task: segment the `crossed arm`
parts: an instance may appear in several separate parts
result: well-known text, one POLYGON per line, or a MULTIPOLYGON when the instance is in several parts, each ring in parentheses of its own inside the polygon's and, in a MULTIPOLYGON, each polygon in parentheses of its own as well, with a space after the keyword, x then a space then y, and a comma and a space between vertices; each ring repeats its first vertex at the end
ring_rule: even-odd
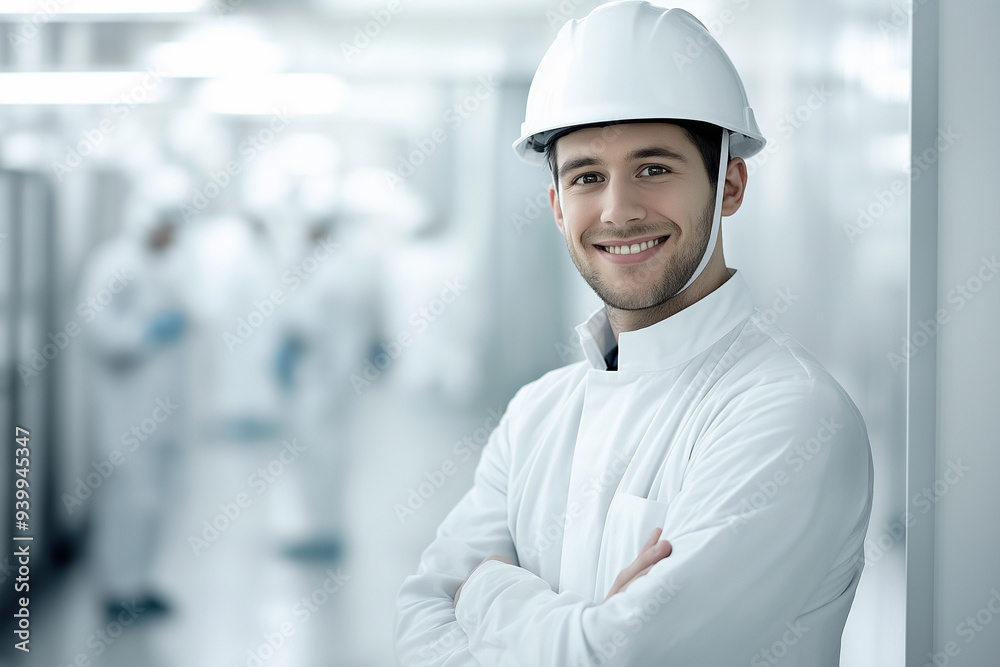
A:
MULTIPOLYGON (((605 598, 605 602, 617 593, 622 592, 635 580, 647 573, 655 563, 670 555, 672 547, 668 540, 658 540, 662 533, 662 528, 656 528, 634 561, 620 572, 616 578, 608 594, 605 598)), ((484 559, 480 564, 481 565, 492 559, 510 565, 515 564, 501 555, 493 555, 484 559)), ((467 577, 455 594, 454 606, 457 607, 462 588, 469 577, 467 577)))
POLYGON ((761 405, 745 405, 731 415, 723 415, 710 435, 711 446, 694 453, 682 492, 672 499, 663 524, 669 543, 655 531, 631 565, 622 570, 605 599, 598 604, 571 591, 555 592, 546 580, 519 566, 508 526, 507 482, 510 472, 510 424, 505 415, 483 452, 473 487, 445 519, 435 539, 422 556, 419 572, 405 581, 397 601, 396 643, 400 665, 559 665, 609 664, 640 665, 668 657, 672 664, 734 664, 747 662, 756 651, 770 645, 811 604, 822 605, 841 595, 858 576, 856 564, 839 561, 855 539, 859 547, 865 533, 857 525, 870 509, 870 461, 862 423, 846 422, 802 469, 790 469, 787 455, 813 435, 821 419, 829 415, 829 399, 795 403, 794 410, 808 412, 782 426, 781 420, 758 423, 752 416, 776 409, 773 396, 760 396, 761 405), (742 502, 780 471, 789 477, 776 495, 747 514, 742 502), (719 641, 719 628, 725 628, 726 641, 719 641), (817 602, 817 590, 827 597, 817 602), (827 575, 838 571, 836 582, 827 575))

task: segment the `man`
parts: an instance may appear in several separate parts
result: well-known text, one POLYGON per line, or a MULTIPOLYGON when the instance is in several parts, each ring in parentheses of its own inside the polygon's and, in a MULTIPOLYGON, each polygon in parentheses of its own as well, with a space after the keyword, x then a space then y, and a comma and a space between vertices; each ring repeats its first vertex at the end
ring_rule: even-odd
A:
POLYGON ((450 513, 422 557, 419 572, 404 582, 397 601, 396 648, 403 665, 790 665, 832 667, 838 664, 841 636, 863 566, 863 543, 871 508, 872 466, 865 424, 853 402, 819 362, 755 311, 743 276, 725 266, 719 219, 739 210, 748 178, 744 159, 764 146, 737 72, 721 48, 691 14, 628 0, 600 6, 586 18, 566 24, 539 65, 529 93, 525 123, 515 149, 531 161, 548 157, 554 173, 549 202, 575 265, 606 305, 578 328, 587 360, 552 371, 518 391, 482 453, 473 487, 450 513), (680 60, 690 39, 703 48, 697 59, 680 60))

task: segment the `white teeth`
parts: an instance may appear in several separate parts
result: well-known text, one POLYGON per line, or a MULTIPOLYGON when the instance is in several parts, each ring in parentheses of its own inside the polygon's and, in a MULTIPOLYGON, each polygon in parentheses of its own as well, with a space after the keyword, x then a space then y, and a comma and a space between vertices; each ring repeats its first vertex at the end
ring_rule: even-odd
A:
POLYGON ((603 246, 606 251, 612 254, 634 254, 643 251, 656 245, 660 242, 660 238, 640 243, 635 243, 630 245, 612 246, 603 246))

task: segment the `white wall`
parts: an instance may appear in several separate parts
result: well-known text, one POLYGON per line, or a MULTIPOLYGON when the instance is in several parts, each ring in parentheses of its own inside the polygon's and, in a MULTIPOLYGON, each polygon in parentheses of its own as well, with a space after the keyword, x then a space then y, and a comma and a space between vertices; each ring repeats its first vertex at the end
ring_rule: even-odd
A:
MULTIPOLYGON (((947 490, 936 506, 934 650, 937 658, 932 664, 976 667, 1000 664, 1000 613, 984 611, 989 603, 1000 612, 1000 274, 983 283, 980 291, 967 301, 952 290, 968 281, 971 294, 984 258, 1000 258, 1000 218, 998 173, 1000 93, 1000 40, 996 40, 1000 19, 1000 4, 993 0, 940 2, 939 124, 962 136, 939 157, 938 277, 939 306, 951 315, 938 334, 938 427, 937 478, 947 490), (951 461, 971 468, 960 477, 954 472, 945 477, 951 461), (964 619, 978 615, 990 623, 978 631, 964 619)), ((923 657, 918 664, 927 664, 931 659, 923 657)), ((983 269, 984 276, 997 270, 983 269)))

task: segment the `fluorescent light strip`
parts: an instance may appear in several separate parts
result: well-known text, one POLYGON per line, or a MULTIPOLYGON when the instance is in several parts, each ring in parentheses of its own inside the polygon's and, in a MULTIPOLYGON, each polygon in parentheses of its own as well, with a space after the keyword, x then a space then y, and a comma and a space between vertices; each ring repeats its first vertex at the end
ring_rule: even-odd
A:
POLYGON ((157 101, 162 75, 151 72, 23 72, 11 73, 0 73, 0 105, 77 105, 110 104, 122 101, 139 104, 157 101))
MULTIPOLYGON (((341 109, 348 99, 348 87, 340 78, 327 74, 303 74, 299 73, 233 77, 209 78, 200 85, 195 94, 195 104, 211 112, 225 114, 273 114, 276 110, 291 114, 327 114, 341 109)), ((163 101, 162 82, 171 76, 152 69, 139 72, 66 72, 0 73, 0 105, 74 105, 145 104, 163 101)))
POLYGON ((290 114, 325 114, 335 112, 344 106, 348 97, 348 87, 340 78, 327 74, 277 74, 257 76, 223 77, 205 80, 195 94, 195 103, 211 112, 222 114, 272 114, 277 110, 290 114))
POLYGON ((205 8, 207 0, 120 0, 51 0, 44 2, 37 0, 4 0, 0 9, 0 15, 21 15, 45 17, 50 21, 61 15, 98 14, 171 14, 198 12, 205 8))

